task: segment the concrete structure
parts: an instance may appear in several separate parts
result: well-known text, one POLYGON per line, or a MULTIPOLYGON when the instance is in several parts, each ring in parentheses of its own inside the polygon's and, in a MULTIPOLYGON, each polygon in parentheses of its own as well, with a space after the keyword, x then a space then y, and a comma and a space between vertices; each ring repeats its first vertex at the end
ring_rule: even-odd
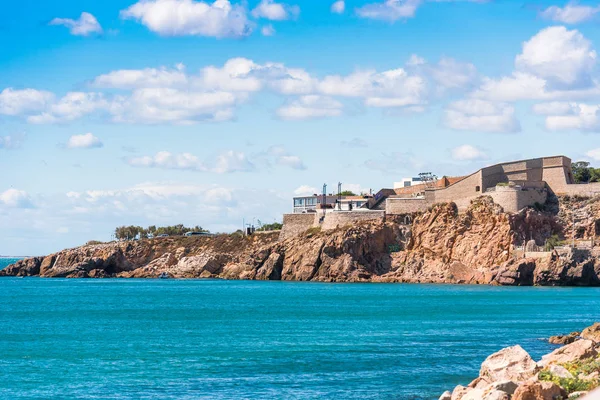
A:
POLYGON ((296 236, 314 227, 319 227, 323 230, 327 230, 355 224, 358 222, 371 221, 376 221, 383 222, 385 219, 385 211, 374 211, 361 209, 354 211, 342 211, 326 210, 325 214, 322 209, 315 213, 293 214, 285 214, 283 217, 283 227, 280 236, 280 240, 296 236))
POLYGON ((549 157, 517 161, 498 164, 483 168, 469 176, 454 178, 443 178, 432 187, 427 188, 422 184, 395 190, 395 195, 388 196, 385 201, 385 209, 388 214, 400 214, 425 210, 435 203, 454 202, 460 211, 466 209, 474 198, 485 194, 490 196, 508 212, 516 212, 525 207, 538 203, 544 204, 549 193, 588 196, 600 194, 600 183, 586 184, 574 184, 570 158, 562 156, 549 157))
POLYGON ((293 212, 298 213, 315 212, 324 208, 333 210, 333 209, 349 211, 360 208, 367 203, 371 196, 346 196, 328 195, 326 196, 314 194, 310 196, 299 196, 293 198, 293 212))
POLYGON ((404 178, 399 182, 394 182, 394 189, 396 189, 408 187, 422 184, 422 179, 419 177, 414 177, 410 178, 404 178))
MULTIPOLYGON (((413 213, 424 211, 436 203, 451 202, 455 203, 459 211, 464 211, 470 204, 473 199, 483 195, 488 195, 507 212, 517 212, 526 207, 545 203, 549 194, 591 196, 600 194, 600 183, 584 184, 575 184, 571 167, 571 160, 563 156, 558 156, 502 163, 483 168, 473 174, 462 177, 444 177, 427 185, 419 184, 393 189, 383 189, 373 196, 349 196, 343 204, 353 204, 353 211, 338 211, 334 207, 338 198, 332 195, 326 196, 325 206, 321 205, 323 196, 314 195, 294 199, 294 214, 285 214, 281 240, 300 234, 313 227, 320 227, 324 230, 354 224, 361 221, 384 221, 387 215, 405 217, 413 213), (357 209, 362 201, 366 202, 361 209, 357 209)), ((346 205, 343 210, 350 209, 346 205)))

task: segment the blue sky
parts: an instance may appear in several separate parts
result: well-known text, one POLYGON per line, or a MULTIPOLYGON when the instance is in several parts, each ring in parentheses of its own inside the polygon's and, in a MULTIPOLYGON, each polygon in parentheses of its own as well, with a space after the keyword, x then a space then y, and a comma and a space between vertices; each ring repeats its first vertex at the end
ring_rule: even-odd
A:
POLYGON ((600 162, 600 90, 596 48, 599 40, 600 2, 542 2, 445 0, 287 1, 272 0, 226 1, 171 0, 43 1, 24 0, 6 5, 0 20, 0 180, 0 255, 37 255, 81 244, 90 239, 108 240, 115 226, 123 224, 198 224, 217 232, 240 229, 242 220, 272 222, 291 210, 293 194, 313 193, 326 182, 333 191, 339 181, 353 191, 380 190, 407 176, 428 170, 440 176, 464 174, 498 161, 558 154, 595 163, 600 162))

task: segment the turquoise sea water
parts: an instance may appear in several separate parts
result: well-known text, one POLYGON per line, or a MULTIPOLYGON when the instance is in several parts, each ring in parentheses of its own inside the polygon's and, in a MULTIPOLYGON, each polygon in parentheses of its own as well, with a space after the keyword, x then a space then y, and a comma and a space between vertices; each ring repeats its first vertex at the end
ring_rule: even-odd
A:
POLYGON ((164 399, 435 399, 445 390, 474 379, 484 358, 500 348, 519 343, 536 358, 553 348, 541 339, 553 334, 573 331, 600 319, 600 288, 501 288, 481 286, 409 285, 391 284, 338 284, 187 280, 77 280, 24 278, 1 278, 0 283, 0 399, 51 398, 88 399, 129 398, 164 399))

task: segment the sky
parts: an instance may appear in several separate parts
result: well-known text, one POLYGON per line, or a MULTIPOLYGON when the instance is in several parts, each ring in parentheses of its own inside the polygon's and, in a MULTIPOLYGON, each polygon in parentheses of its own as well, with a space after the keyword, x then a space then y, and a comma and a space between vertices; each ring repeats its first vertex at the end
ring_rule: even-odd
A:
POLYGON ((559 154, 600 165, 600 78, 596 54, 600 41, 600 2, 478 0, 245 0, 103 0, 23 0, 4 5, 0 21, 0 208, 0 255, 42 255, 95 240, 109 240, 117 225, 199 225, 214 232, 233 232, 247 223, 272 223, 293 209, 292 196, 321 192, 324 183, 332 194, 340 181, 343 189, 366 193, 393 186, 393 182, 425 172, 449 176, 463 175, 497 162, 559 154))

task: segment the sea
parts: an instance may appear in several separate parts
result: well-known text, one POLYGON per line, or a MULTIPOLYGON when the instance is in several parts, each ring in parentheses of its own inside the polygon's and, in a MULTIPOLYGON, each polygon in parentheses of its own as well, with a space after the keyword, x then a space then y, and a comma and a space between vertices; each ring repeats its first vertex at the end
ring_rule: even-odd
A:
POLYGON ((475 379, 481 363, 487 356, 503 347, 520 344, 536 359, 555 348, 544 339, 551 335, 575 331, 600 320, 600 288, 496 287, 486 286, 406 284, 341 284, 250 281, 0 278, 0 399, 362 399, 437 399, 442 392, 475 379))

